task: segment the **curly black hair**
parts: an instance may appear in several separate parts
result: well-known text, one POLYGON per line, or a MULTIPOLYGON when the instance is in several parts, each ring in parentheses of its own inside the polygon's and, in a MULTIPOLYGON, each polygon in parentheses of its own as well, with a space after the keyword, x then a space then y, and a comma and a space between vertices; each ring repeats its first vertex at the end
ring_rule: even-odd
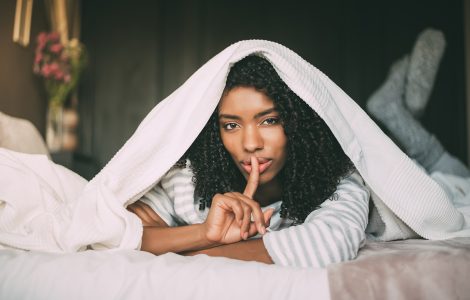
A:
MULTIPOLYGON (((268 96, 273 101, 275 108, 279 114, 287 140, 287 157, 285 165, 279 174, 282 185, 282 194, 281 217, 291 219, 297 224, 302 223, 311 211, 315 210, 325 199, 334 198, 334 193, 341 179, 350 173, 354 168, 353 164, 343 151, 329 128, 313 109, 300 98, 283 82, 270 63, 265 59, 256 55, 249 55, 233 65, 228 75, 223 96, 236 87, 252 87, 268 96)), ((178 163, 181 168, 189 158, 194 175, 193 180, 196 186, 196 193, 201 196, 200 209, 211 205, 212 197, 217 193, 224 193, 232 191, 242 191, 246 181, 236 166, 228 152, 224 147, 220 135, 217 108, 213 113, 202 131, 188 150, 178 163)))

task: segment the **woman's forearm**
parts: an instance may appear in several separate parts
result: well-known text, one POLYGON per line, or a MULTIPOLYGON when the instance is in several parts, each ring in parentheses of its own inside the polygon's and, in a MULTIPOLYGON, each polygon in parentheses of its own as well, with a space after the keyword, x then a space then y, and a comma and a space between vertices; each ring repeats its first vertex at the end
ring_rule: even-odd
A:
POLYGON ((140 201, 138 201, 126 207, 128 210, 134 213, 142 220, 143 232, 141 250, 157 254, 163 254, 169 252, 177 252, 203 249, 219 245, 208 240, 205 233, 205 229, 203 224, 199 224, 177 227, 169 227, 161 217, 157 214, 146 204, 140 201))
MULTIPOLYGON (((158 255, 169 252, 182 253, 197 253, 194 251, 210 251, 206 253, 213 256, 224 256, 244 260, 255 260, 270 263, 272 262, 263 244, 262 240, 251 240, 244 243, 240 243, 241 235, 241 229, 238 222, 234 222, 233 208, 240 208, 240 202, 235 201, 230 197, 223 195, 218 195, 216 201, 218 205, 214 205, 213 217, 209 216, 205 223, 184 226, 172 227, 168 227, 165 221, 146 204, 140 201, 138 201, 128 206, 128 210, 134 213, 142 220, 143 230, 141 250, 153 253, 158 255), (220 247, 211 251, 210 248, 216 247, 225 244, 228 246, 220 247), (207 222, 209 222, 212 227, 208 227, 207 222), (225 212, 229 209, 229 213, 225 212)), ((250 230, 250 235, 255 235, 257 230, 254 223, 247 223, 247 229, 250 230)), ((272 214, 272 210, 264 213, 260 210, 258 216, 269 220, 272 214)), ((244 221, 243 215, 239 219, 244 221)))
POLYGON ((141 250, 157 254, 163 254, 169 252, 175 252, 177 253, 187 251, 204 249, 216 246, 219 244, 209 241, 206 237, 203 223, 185 226, 175 227, 144 226, 143 233, 141 250))
POLYGON ((274 264, 269 254, 264 245, 262 239, 251 239, 253 240, 241 241, 236 243, 218 246, 206 249, 199 250, 193 251, 186 251, 179 254, 190 256, 200 254, 205 254, 211 256, 232 258, 235 259, 247 261, 255 261, 262 262, 268 264, 274 264))

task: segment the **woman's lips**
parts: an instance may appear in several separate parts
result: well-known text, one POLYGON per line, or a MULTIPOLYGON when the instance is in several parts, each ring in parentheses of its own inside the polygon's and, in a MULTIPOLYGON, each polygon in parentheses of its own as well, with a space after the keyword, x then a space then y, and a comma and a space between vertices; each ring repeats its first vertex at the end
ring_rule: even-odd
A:
MULTIPOLYGON (((259 168, 259 173, 261 174, 265 172, 271 165, 272 163, 272 159, 258 158, 259 168)), ((243 168, 248 174, 251 173, 252 170, 251 161, 242 161, 241 164, 243 168)))

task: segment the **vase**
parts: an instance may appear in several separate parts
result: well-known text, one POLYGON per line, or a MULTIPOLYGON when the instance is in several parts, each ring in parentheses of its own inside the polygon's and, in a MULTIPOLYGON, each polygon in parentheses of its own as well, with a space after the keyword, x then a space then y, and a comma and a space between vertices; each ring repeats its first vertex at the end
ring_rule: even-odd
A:
POLYGON ((63 136, 62 141, 62 148, 64 151, 68 151, 72 152, 76 150, 78 145, 77 129, 79 120, 78 114, 76 109, 72 107, 63 110, 62 124, 62 132, 63 136))
POLYGON ((59 105, 49 105, 47 113, 46 128, 46 143, 48 148, 50 152, 59 152, 62 150, 63 142, 63 132, 64 134, 63 127, 63 106, 59 105))

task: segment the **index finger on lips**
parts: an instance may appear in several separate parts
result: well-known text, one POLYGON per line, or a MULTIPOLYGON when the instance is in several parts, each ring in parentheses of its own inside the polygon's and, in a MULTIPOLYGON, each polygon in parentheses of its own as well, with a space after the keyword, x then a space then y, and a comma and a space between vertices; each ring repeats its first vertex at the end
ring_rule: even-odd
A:
POLYGON ((243 193, 246 196, 252 199, 255 193, 259 183, 259 165, 258 161, 256 157, 252 156, 251 159, 251 171, 249 177, 247 181, 247 184, 243 193))

